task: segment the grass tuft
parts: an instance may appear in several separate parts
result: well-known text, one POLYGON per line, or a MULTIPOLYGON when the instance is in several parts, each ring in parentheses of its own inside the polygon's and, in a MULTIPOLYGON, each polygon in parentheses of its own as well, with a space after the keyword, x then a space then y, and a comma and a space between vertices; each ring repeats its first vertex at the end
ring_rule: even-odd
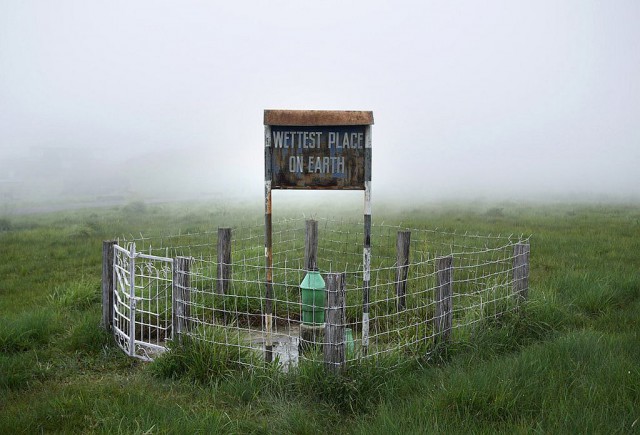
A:
POLYGON ((26 351, 41 347, 49 342, 53 335, 61 331, 63 327, 61 320, 56 312, 46 309, 42 309, 35 311, 22 313, 9 319, 7 318, 0 320, 0 351, 9 353, 26 351))
POLYGON ((96 279, 83 278, 79 280, 63 285, 55 287, 49 297, 54 304, 64 308, 82 309, 86 309, 101 301, 101 297, 100 282, 96 279))
POLYGON ((253 351, 244 346, 234 346, 226 345, 224 330, 214 327, 202 327, 193 332, 194 337, 190 336, 183 336, 180 342, 174 342, 169 346, 169 350, 156 359, 150 366, 151 372, 158 377, 173 379, 185 378, 194 381, 205 384, 215 383, 245 369, 253 356, 253 351))
POLYGON ((32 350, 15 354, 0 354, 0 389, 18 390, 23 388, 27 388, 38 382, 45 380, 54 370, 54 366, 48 361, 41 359, 36 351, 32 350))
POLYGON ((349 365, 343 373, 335 374, 326 371, 322 362, 306 361, 290 374, 291 383, 290 387, 300 396, 309 400, 326 404, 340 414, 359 414, 369 411, 386 398, 394 394, 394 376, 404 368, 397 365, 398 359, 392 356, 385 356, 349 365))
POLYGON ((521 307, 521 311, 508 311, 499 316, 485 318, 482 322, 475 326, 471 339, 472 344, 479 355, 492 356, 512 352, 537 342, 549 339, 561 326, 561 319, 553 318, 553 314, 547 313, 544 308, 530 303, 521 307))
POLYGON ((98 354, 104 350, 112 341, 111 335, 101 327, 99 313, 89 313, 82 316, 73 326, 69 335, 65 340, 65 347, 70 351, 91 354, 98 354))

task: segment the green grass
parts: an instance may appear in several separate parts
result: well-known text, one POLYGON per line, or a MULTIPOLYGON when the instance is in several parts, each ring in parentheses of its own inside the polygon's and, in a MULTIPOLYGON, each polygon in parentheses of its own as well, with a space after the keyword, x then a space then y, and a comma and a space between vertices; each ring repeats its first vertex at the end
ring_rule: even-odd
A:
POLYGON ((225 332, 223 328, 212 326, 202 326, 191 332, 195 335, 193 336, 188 335, 181 338, 180 342, 176 341, 169 346, 170 350, 156 358, 150 368, 151 372, 159 377, 172 379, 179 378, 184 378, 203 383, 211 383, 230 378, 236 373, 242 370, 244 366, 252 363, 254 352, 243 343, 239 342, 234 345, 224 345, 233 342, 225 337, 225 332))
POLYGON ((85 310, 95 304, 101 304, 101 295, 100 291, 101 287, 100 278, 89 279, 84 277, 79 280, 69 283, 63 286, 55 286, 49 297, 53 304, 63 308, 85 310))
POLYGON ((379 207, 375 217, 410 227, 427 227, 485 234, 534 234, 531 243, 530 301, 521 311, 495 317, 490 305, 468 315, 479 321, 452 345, 439 345, 418 356, 392 353, 388 357, 349 367, 343 375, 328 375, 320 364, 309 360, 289 373, 281 373, 270 366, 250 370, 234 363, 239 359, 255 360, 255 355, 199 343, 184 343, 151 364, 128 358, 100 328, 101 242, 121 234, 162 235, 215 230, 218 226, 233 226, 243 215, 260 216, 261 211, 208 204, 153 205, 137 202, 116 208, 0 218, 0 433, 14 432, 205 433, 485 433, 632 433, 640 431, 640 205, 545 204, 428 205, 404 209, 379 207))

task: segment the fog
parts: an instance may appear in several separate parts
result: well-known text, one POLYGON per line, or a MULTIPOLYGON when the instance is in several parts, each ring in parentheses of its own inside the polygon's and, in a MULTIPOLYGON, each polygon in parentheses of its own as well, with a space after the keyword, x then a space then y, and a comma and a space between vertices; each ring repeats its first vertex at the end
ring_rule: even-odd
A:
POLYGON ((139 198, 156 199, 237 197, 261 203, 264 189, 263 109, 370 110, 374 112, 372 187, 374 200, 396 197, 421 199, 530 198, 582 198, 639 200, 640 166, 640 1, 435 2, 331 1, 210 2, 200 1, 33 1, 3 0, 0 4, 0 202, 82 199, 109 202, 139 198))

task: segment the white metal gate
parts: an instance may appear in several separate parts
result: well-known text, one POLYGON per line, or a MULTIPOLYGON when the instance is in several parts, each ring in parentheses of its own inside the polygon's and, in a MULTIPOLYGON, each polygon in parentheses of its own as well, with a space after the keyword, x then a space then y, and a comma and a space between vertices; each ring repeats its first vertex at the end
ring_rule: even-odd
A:
POLYGON ((131 243, 125 248, 114 244, 113 285, 113 331, 118 345, 129 355, 145 360, 151 360, 153 355, 166 350, 165 342, 171 338, 172 308, 172 291, 173 259, 136 252, 135 243, 131 243))

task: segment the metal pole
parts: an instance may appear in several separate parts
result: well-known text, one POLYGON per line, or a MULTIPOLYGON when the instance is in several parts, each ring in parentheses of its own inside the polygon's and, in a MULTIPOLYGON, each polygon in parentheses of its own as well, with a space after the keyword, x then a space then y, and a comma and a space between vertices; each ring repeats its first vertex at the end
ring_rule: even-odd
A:
POLYGON ((264 329, 266 334, 265 341, 265 363, 272 363, 273 357, 272 331, 273 315, 273 280, 272 271, 273 263, 272 240, 272 205, 271 180, 272 176, 271 159, 271 130, 270 126, 265 126, 265 246, 266 268, 265 295, 264 329))
POLYGON ((371 244, 371 160, 372 154, 371 146, 372 142, 371 133, 371 126, 367 125, 365 132, 365 180, 364 203, 364 235, 363 258, 363 307, 362 330, 362 350, 364 355, 368 353, 369 339, 369 309, 370 304, 369 300, 370 282, 371 244))

